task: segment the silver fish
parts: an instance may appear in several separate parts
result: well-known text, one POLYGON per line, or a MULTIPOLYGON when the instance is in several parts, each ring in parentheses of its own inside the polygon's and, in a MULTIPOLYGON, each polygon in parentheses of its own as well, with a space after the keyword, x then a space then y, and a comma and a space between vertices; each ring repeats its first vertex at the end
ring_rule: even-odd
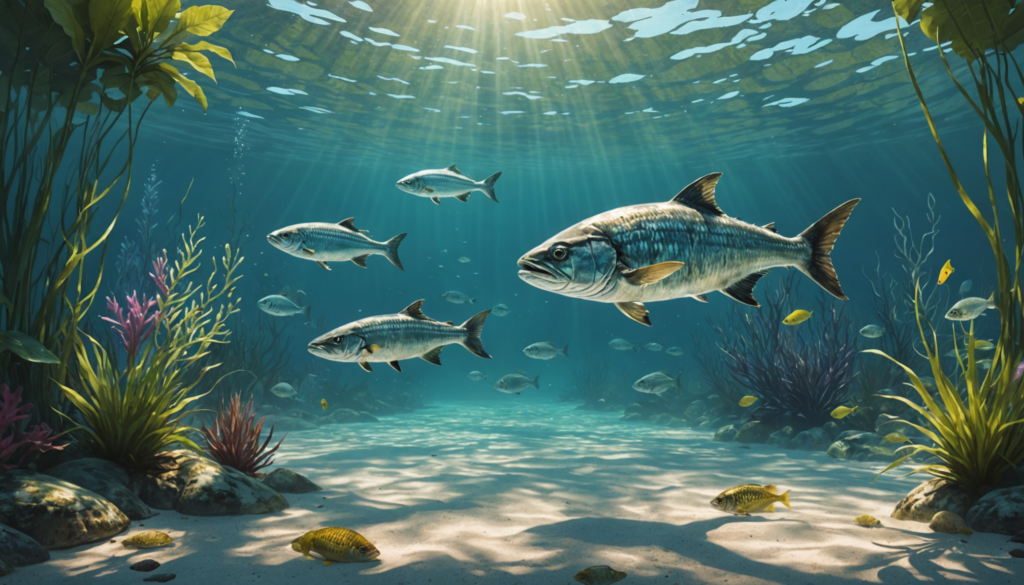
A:
POLYGON ((639 352, 640 346, 634 344, 626 340, 620 338, 616 338, 608 343, 609 347, 621 351, 626 351, 630 350, 634 352, 639 352))
POLYGON ((492 308, 492 313, 496 316, 502 317, 506 316, 512 312, 506 305, 502 304, 498 304, 492 308))
POLYGON ((533 359, 546 360, 552 359, 559 355, 568 356, 568 343, 562 348, 556 347, 552 342, 539 342, 530 345, 523 350, 524 354, 533 359))
POLYGON ((479 338, 490 310, 482 311, 457 327, 451 322, 440 322, 429 318, 420 310, 424 300, 418 300, 398 313, 365 318, 337 328, 317 338, 308 345, 309 352, 319 357, 338 362, 358 363, 365 371, 372 371, 370 362, 386 362, 397 371, 401 371, 399 360, 417 357, 436 365, 441 365, 439 356, 444 346, 458 343, 475 355, 487 359, 491 358, 484 348, 479 338))
POLYGON ((859 330, 859 334, 866 338, 873 339, 881 337, 884 333, 885 329, 881 326, 873 324, 870 324, 863 327, 859 330))
POLYGON ((969 279, 963 281, 959 289, 959 294, 961 298, 971 290, 972 286, 972 281, 969 279))
POLYGON ((479 371, 471 371, 468 375, 469 378, 474 381, 478 381, 486 378, 486 374, 479 371))
POLYGON ((313 261, 329 271, 328 261, 338 262, 351 261, 358 266, 365 268, 367 258, 371 255, 382 255, 400 270, 404 270, 398 254, 398 247, 407 234, 399 234, 385 242, 376 242, 354 226, 354 218, 349 218, 335 224, 327 223, 306 223, 289 226, 275 231, 267 236, 268 241, 277 248, 293 256, 313 261))
POLYGON ((463 256, 464 257, 461 257, 457 260, 461 263, 467 263, 471 262, 471 259, 467 257, 463 256))
POLYGON ((681 356, 684 352, 682 348, 677 346, 672 346, 665 350, 668 355, 677 356, 681 356))
POLYGON ((969 297, 961 300, 954 304, 952 308, 946 313, 945 317, 947 320, 960 321, 968 321, 984 315, 984 311, 988 309, 997 309, 994 299, 994 292, 987 300, 979 297, 969 297))
POLYGON ((295 396, 298 394, 294 387, 287 383, 281 382, 270 388, 269 391, 276 396, 283 398, 287 398, 295 396))
POLYGON ((520 374, 509 374, 504 376, 495 383, 493 387, 503 393, 515 394, 519 394, 524 390, 532 386, 539 389, 539 375, 532 379, 520 374))
POLYGON ((479 182, 463 175, 455 164, 445 169, 424 170, 407 176, 397 182, 396 186, 401 190, 417 196, 429 198, 436 204, 440 204, 440 197, 453 197, 464 203, 473 191, 480 191, 493 201, 498 202, 495 195, 494 188, 495 183, 501 175, 500 171, 492 175, 483 181, 479 182))
POLYGON ((663 349, 661 345, 657 343, 648 343, 643 346, 646 350, 653 352, 657 352, 663 349))
POLYGON ((301 314, 309 321, 311 306, 301 306, 294 300, 287 296, 280 294, 275 295, 270 295, 259 300, 257 304, 261 310, 271 315, 281 317, 301 314))
POLYGON ((694 181, 668 202, 621 207, 589 218, 559 233, 518 259, 520 278, 535 287, 565 296, 613 304, 628 317, 649 327, 651 321, 644 303, 688 297, 704 302, 708 292, 718 291, 746 305, 760 306, 753 294, 754 285, 772 267, 794 266, 832 295, 846 301, 829 256, 837 237, 859 199, 848 201, 824 216, 798 236, 790 238, 779 235, 771 223, 761 228, 725 215, 715 202, 715 187, 722 173, 712 173, 694 181))
POLYGON ((653 394, 661 394, 672 388, 680 389, 680 384, 681 374, 674 378, 663 372, 659 371, 647 375, 636 381, 632 387, 636 391, 653 394))
POLYGON ((457 304, 475 304, 477 298, 471 298, 461 292, 455 291, 449 291, 441 295, 441 297, 450 302, 457 304))

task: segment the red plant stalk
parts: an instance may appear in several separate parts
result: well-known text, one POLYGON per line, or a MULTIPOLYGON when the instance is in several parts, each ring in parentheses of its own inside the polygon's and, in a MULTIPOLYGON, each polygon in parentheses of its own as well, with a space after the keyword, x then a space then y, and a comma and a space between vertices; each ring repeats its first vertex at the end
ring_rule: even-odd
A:
POLYGON ((22 390, 21 386, 12 393, 5 382, 0 385, 0 470, 6 470, 25 466, 37 455, 50 450, 63 450, 63 446, 53 445, 53 430, 43 423, 21 431, 19 422, 28 419, 32 404, 28 403, 20 406, 22 390))
POLYGON ((153 261, 153 271, 149 274, 159 288, 165 299, 167 297, 169 290, 167 282, 167 259, 165 255, 153 261))
POLYGON ((157 301, 153 299, 147 299, 144 293, 141 303, 137 298, 137 294, 134 290, 132 296, 127 298, 128 309, 126 316, 114 297, 106 297, 108 310, 113 314, 115 318, 101 317, 101 319, 113 324, 112 328, 120 335, 124 347, 129 355, 129 361, 133 362, 138 350, 155 329, 159 311, 149 314, 157 305, 157 301))
POLYGON ((255 413, 250 413, 252 406, 252 396, 243 410, 238 393, 231 397, 229 406, 226 410, 222 401, 218 411, 216 420, 212 429, 202 425, 201 431, 207 442, 207 450, 212 457, 221 464, 229 466, 247 475, 255 476, 257 471, 272 464, 271 455, 277 451, 287 434, 273 448, 267 449, 273 435, 273 425, 264 443, 260 444, 260 435, 266 416, 253 425, 255 413))

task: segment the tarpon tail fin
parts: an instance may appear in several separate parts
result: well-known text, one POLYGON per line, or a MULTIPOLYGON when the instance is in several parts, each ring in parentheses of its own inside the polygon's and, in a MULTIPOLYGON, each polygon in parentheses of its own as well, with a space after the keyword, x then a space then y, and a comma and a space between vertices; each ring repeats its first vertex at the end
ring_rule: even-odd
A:
POLYGON ((848 297, 844 294, 830 258, 830 254, 838 237, 854 208, 859 202, 860 198, 849 201, 834 209, 804 231, 798 237, 805 239, 811 246, 811 256, 807 265, 798 267, 816 283, 832 295, 842 300, 848 300, 848 297))
POLYGON ((674 385, 677 390, 681 390, 681 382, 682 372, 675 378, 674 379, 674 385))
POLYGON ((311 307, 312 306, 309 305, 302 307, 302 313, 306 319, 307 321, 311 322, 311 307))
POLYGON ((402 233, 397 235, 385 242, 386 250, 384 255, 391 263, 399 269, 404 271, 404 268, 399 257, 398 250, 400 244, 407 235, 407 233, 402 233))
POLYGON ((467 335, 462 344, 467 350, 482 358, 489 359, 492 357, 486 351, 483 345, 480 337, 486 320, 491 311, 489 309, 476 314, 459 327, 466 330, 467 335))
POLYGON ((998 308, 995 302, 994 295, 994 291, 987 300, 987 308, 992 309, 998 309, 998 308))
POLYGON ((539 376, 538 374, 531 382, 531 384, 535 387, 539 389, 539 376))
POLYGON ((563 356, 568 357, 568 348, 569 344, 567 343, 560 351, 560 352, 563 356))
POLYGON ((502 173, 500 170, 483 181, 480 190, 490 199, 497 203, 498 201, 495 194, 494 187, 495 182, 499 179, 502 173))

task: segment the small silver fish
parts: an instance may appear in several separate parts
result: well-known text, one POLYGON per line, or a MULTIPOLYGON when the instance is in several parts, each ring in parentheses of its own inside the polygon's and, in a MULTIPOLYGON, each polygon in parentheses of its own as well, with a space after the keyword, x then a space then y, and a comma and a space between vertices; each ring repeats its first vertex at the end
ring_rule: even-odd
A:
POLYGON ((281 382, 272 387, 269 391, 273 394, 279 397, 284 398, 294 397, 298 394, 294 387, 287 383, 281 382))
POLYGON ((643 346, 647 351, 656 352, 660 351, 664 348, 660 344, 652 342, 646 344, 643 346))
POLYGON ((960 321, 968 321, 984 315, 984 311, 988 309, 996 309, 997 307, 994 301, 994 293, 987 299, 983 299, 979 297, 969 297, 961 300, 954 304, 952 308, 946 313, 945 317, 947 320, 960 321))
POLYGON ((456 304, 475 304, 477 298, 471 298, 461 292, 455 291, 449 291, 441 295, 441 297, 450 302, 456 304))
POLYGON ((874 324, 870 324, 863 327, 858 331, 860 335, 866 338, 873 339, 881 337, 884 333, 884 327, 874 324))
POLYGON ((661 394, 672 388, 680 389, 680 384, 681 374, 674 378, 661 371, 657 371, 647 375, 636 381, 632 386, 634 390, 645 393, 654 394, 661 394))
POLYGON ((493 387, 503 393, 515 394, 519 394, 524 390, 532 386, 539 389, 539 375, 532 379, 520 374, 509 374, 504 376, 495 383, 493 387))
POLYGON ((329 271, 328 261, 340 262, 351 261, 358 266, 365 268, 367 258, 371 255, 382 255, 400 270, 404 270, 398 254, 398 247, 407 234, 399 234, 385 242, 377 242, 368 237, 354 226, 354 218, 349 218, 335 224, 327 223, 306 223, 289 226, 275 231, 267 236, 268 241, 277 248, 293 256, 313 261, 329 271))
POLYGON ((270 315, 282 317, 298 314, 302 314, 309 321, 311 306, 301 306, 288 296, 278 294, 276 295, 270 295, 258 301, 259 308, 270 315))
POLYGON ((492 314, 497 316, 502 317, 506 316, 512 312, 506 305, 502 304, 498 304, 492 308, 492 314))
POLYGON ((609 347, 621 351, 628 351, 639 352, 640 347, 626 340, 620 338, 616 338, 608 343, 609 347))
POLYGON ((665 350, 668 355, 677 356, 681 356, 684 352, 682 348, 678 346, 672 346, 665 350))
POLYGON ((479 371, 472 371, 468 374, 468 378, 474 381, 478 381, 486 378, 486 374, 479 371))
POLYGON ((396 186, 403 191, 421 197, 429 198, 436 204, 440 204, 440 197, 453 197, 460 201, 466 202, 473 191, 480 191, 497 204, 494 188, 495 183, 501 175, 500 171, 492 175, 483 181, 479 182, 463 175, 455 164, 445 169, 424 170, 407 176, 397 182, 396 186))
POLYGON ((552 342, 539 342, 530 345, 523 350, 524 354, 533 359, 546 360, 552 359, 558 355, 562 355, 568 358, 568 343, 562 348, 556 347, 552 342))
POLYGON ((464 256, 457 259, 461 263, 467 263, 471 262, 471 259, 467 257, 464 256))

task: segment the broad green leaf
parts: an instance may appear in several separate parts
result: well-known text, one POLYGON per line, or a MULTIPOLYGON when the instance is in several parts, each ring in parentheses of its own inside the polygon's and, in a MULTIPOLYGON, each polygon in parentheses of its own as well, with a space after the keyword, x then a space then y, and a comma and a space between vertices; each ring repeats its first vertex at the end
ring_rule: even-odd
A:
POLYGON ((90 24, 93 33, 92 44, 90 48, 90 59, 96 58, 100 53, 110 47, 118 39, 122 36, 122 30, 126 28, 132 13, 132 0, 90 0, 89 5, 90 24))
POLYGON ((180 0, 133 0, 133 8, 137 21, 150 40, 166 29, 170 22, 181 9, 180 0))
POLYGON ((207 99, 202 89, 198 84, 182 75, 177 69, 168 63, 163 62, 159 64, 159 69, 168 75, 182 85, 183 89, 199 102, 205 112, 208 106, 207 99))
POLYGON ((186 43, 182 43, 177 46, 175 50, 183 52, 194 51, 209 51, 229 61, 234 65, 236 65, 229 50, 226 48, 212 44, 206 41, 202 41, 194 45, 191 45, 186 43))
POLYGON ((55 364, 59 363, 59 359, 52 353, 40 342, 36 339, 24 333, 17 331, 0 331, 0 353, 7 351, 11 351, 23 359, 30 362, 55 364))
POLYGON ((925 0, 893 0, 893 6, 897 14, 908 22, 913 21, 918 15, 925 0))
POLYGON ((131 78, 129 74, 122 68, 111 68, 105 70, 101 76, 99 81, 104 89, 118 88, 130 82, 131 78))
POLYGON ((147 94, 152 101, 158 95, 163 95, 165 101, 169 107, 173 106, 177 98, 177 92, 174 80, 166 73, 162 71, 156 71, 144 74, 139 77, 139 84, 149 86, 149 93, 147 94), (154 90, 157 94, 153 95, 154 90))
POLYGON ((1024 14, 1017 10, 1010 14, 1014 4, 1005 0, 935 0, 935 3, 921 13, 921 30, 931 39, 937 43, 952 41, 951 48, 964 59, 973 60, 977 55, 1002 43, 1006 43, 1010 51, 1017 45, 1009 45, 1013 42, 1019 43, 1024 32, 1024 14))
POLYGON ((122 112, 126 106, 128 101, 126 97, 118 98, 114 99, 104 94, 101 97, 101 102, 104 107, 113 112, 122 112))
POLYGON ((192 65, 193 68, 216 81, 213 69, 208 58, 200 52, 186 52, 174 51, 171 55, 172 59, 186 62, 192 65))
POLYGON ((191 36, 208 36, 219 30, 234 11, 220 6, 209 5, 191 7, 178 14, 178 21, 173 31, 167 37, 163 39, 161 44, 164 48, 187 40, 191 36))
POLYGON ((61 26, 68 36, 71 38, 74 49, 80 60, 84 61, 85 49, 85 35, 82 27, 76 19, 72 7, 67 0, 44 0, 44 5, 49 12, 56 23, 61 26))
POLYGON ((5 296, 1 293, 0 294, 0 304, 4 305, 4 306, 8 307, 9 310, 13 310, 14 306, 12 302, 5 296))
POLYGON ((100 105, 92 102, 81 102, 77 103, 75 109, 79 112, 83 114, 91 116, 99 114, 100 110, 100 105))

